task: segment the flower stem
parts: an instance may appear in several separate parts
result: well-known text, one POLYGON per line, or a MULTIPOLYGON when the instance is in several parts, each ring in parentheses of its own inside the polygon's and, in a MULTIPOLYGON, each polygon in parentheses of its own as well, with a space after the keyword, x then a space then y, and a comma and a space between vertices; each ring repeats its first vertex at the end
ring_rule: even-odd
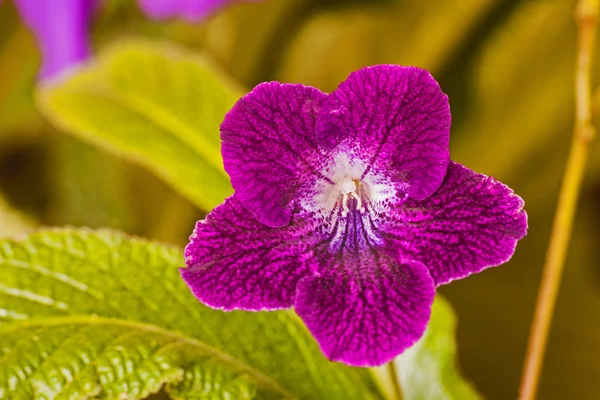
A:
POLYGON ((575 75, 575 96, 576 116, 572 143, 560 193, 544 268, 531 329, 521 384, 519 400, 531 400, 535 399, 541 371, 550 327, 560 284, 580 190, 588 157, 589 144, 595 134, 591 119, 591 92, 590 83, 591 61, 595 40, 599 0, 580 0, 575 11, 575 16, 578 27, 578 48, 575 75))
POLYGON ((399 376, 394 359, 387 364, 388 374, 392 384, 394 395, 394 400, 403 400, 403 396, 402 389, 399 382, 399 376))

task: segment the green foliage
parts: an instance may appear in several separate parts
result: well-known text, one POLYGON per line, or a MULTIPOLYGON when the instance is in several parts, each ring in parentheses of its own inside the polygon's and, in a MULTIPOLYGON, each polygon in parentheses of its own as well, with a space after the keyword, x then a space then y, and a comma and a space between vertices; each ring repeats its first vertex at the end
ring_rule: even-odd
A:
POLYGON ((413 400, 477 400, 481 398, 472 385, 461 376, 456 361, 456 347, 455 338, 456 318, 450 304, 442 297, 438 295, 433 305, 432 316, 425 335, 412 347, 395 360, 401 385, 405 398, 413 400))
POLYGON ((40 88, 38 95, 40 109, 53 123, 76 136, 147 167, 200 207, 208 210, 220 203, 231 191, 228 179, 224 172, 220 156, 219 125, 225 114, 241 94, 241 90, 228 83, 206 60, 170 45, 134 41, 119 43, 104 50, 96 60, 65 80, 40 88))
POLYGON ((255 394, 255 386, 265 385, 268 389, 270 384, 262 376, 200 342, 154 326, 127 321, 94 317, 61 317, 0 326, 0 360, 0 398, 22 399, 41 398, 66 399, 78 399, 88 396, 117 399, 126 398, 142 398, 156 392, 166 383, 166 390, 175 398, 252 399, 255 394))
POLYGON ((181 250, 126 237, 115 232, 62 229, 38 232, 21 241, 0 240, 0 322, 0 347, 6 355, 0 357, 0 387, 15 388, 8 398, 52 397, 57 392, 69 393, 74 399, 100 391, 101 397, 117 398, 116 393, 127 393, 134 399, 158 390, 162 383, 171 383, 170 390, 176 397, 193 398, 203 391, 216 395, 238 391, 250 395, 256 389, 258 398, 327 398, 362 399, 375 398, 372 380, 366 371, 328 362, 298 318, 291 312, 256 313, 215 311, 201 305, 191 294, 179 276, 178 267, 183 264, 181 250))
MULTIPOLYGON (((5 388, 7 398, 78 398, 86 396, 141 398, 157 391, 164 383, 173 398, 228 398, 239 399, 257 397, 333 398, 360 399, 377 397, 373 392, 374 385, 366 371, 331 363, 325 359, 299 319, 290 312, 254 313, 213 311, 197 302, 180 278, 177 267, 182 264, 181 250, 128 237, 115 232, 61 229, 34 233, 22 241, 0 240, 0 322, 0 388, 5 388)), ((478 399, 476 392, 461 378, 454 361, 456 351, 453 335, 455 320, 451 307, 438 295, 429 328, 424 338, 398 359, 401 383, 407 399, 478 399)))

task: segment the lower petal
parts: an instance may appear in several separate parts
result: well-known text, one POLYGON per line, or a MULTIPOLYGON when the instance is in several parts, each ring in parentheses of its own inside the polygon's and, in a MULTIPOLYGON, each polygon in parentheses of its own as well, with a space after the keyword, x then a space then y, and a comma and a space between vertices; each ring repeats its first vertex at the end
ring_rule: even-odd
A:
POLYGON ((478 174, 459 164, 451 162, 446 176, 440 188, 429 198, 419 201, 409 199, 404 203, 390 210, 387 220, 378 228, 391 247, 395 248, 400 259, 417 259, 428 267, 436 285, 444 284, 508 261, 514 252, 517 242, 527 234, 527 215, 523 209, 524 203, 512 190, 493 178, 478 174))
POLYGON ((252 311, 288 308, 292 306, 296 291, 297 282, 309 273, 309 267, 305 255, 310 251, 300 237, 307 237, 309 233, 302 229, 306 224, 294 220, 285 228, 271 228, 262 224, 232 196, 210 213, 204 221, 199 221, 187 247, 185 253, 187 268, 181 270, 182 277, 198 299, 205 304, 214 308, 229 310, 239 309, 252 311))
POLYGON ((370 252, 356 257, 347 257, 343 260, 335 259, 330 255, 328 270, 324 275, 305 278, 299 282, 295 309, 319 344, 322 350, 329 359, 355 366, 374 366, 383 364, 391 360, 417 341, 423 334, 430 316, 431 307, 435 294, 434 284, 426 268, 418 262, 412 262, 401 264, 384 254, 370 252))

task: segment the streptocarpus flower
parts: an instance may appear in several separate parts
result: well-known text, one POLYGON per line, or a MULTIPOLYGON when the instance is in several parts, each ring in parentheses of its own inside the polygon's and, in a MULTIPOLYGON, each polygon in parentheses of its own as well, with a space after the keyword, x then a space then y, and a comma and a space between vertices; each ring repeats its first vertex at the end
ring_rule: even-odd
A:
POLYGON ((517 241, 526 235, 527 219, 522 200, 503 184, 449 160, 450 111, 447 97, 427 71, 413 67, 381 65, 355 71, 329 96, 311 87, 273 82, 260 84, 236 103, 221 125, 222 153, 235 193, 197 225, 185 252, 187 268, 180 273, 197 298, 208 306, 225 310, 273 310, 294 307, 329 359, 357 366, 372 366, 388 362, 421 337, 427 325, 436 287, 506 262, 514 252, 517 241))
MULTIPOLYGON (((43 58, 43 64, 39 75, 43 79, 50 79, 87 59, 91 53, 88 35, 88 26, 95 10, 101 1, 97 0, 15 0, 20 15, 36 36, 43 58)), ((152 18, 161 20, 171 18, 181 18, 191 21, 198 21, 205 18, 220 8, 237 0, 138 0, 143 11, 152 18)))
POLYGON ((73 66, 77 65, 88 58, 91 53, 87 32, 87 28, 98 0, 62 0, 58 1, 38 0, 14 0, 19 12, 25 22, 33 32, 38 42, 43 59, 43 63, 39 75, 43 79, 50 78, 73 66))

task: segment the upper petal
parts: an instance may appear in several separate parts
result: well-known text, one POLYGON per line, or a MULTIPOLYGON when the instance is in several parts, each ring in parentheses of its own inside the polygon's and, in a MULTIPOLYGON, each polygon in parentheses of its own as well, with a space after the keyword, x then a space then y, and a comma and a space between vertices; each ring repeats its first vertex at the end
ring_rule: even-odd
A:
POLYGON ((237 198, 244 207, 255 215, 260 222, 273 227, 285 226, 290 220, 293 199, 302 185, 306 185, 307 178, 319 175, 319 166, 322 162, 316 141, 314 128, 316 116, 326 95, 316 89, 301 85, 270 82, 260 84, 238 101, 226 116, 221 126, 222 151, 225 168, 230 177, 237 198))
POLYGON ((394 182, 401 198, 406 195, 416 199, 426 198, 438 188, 444 177, 449 160, 449 135, 451 118, 448 99, 430 73, 420 68, 391 65, 379 65, 361 69, 353 73, 328 97, 317 122, 317 135, 320 145, 330 149, 337 147, 344 153, 349 153, 365 162, 363 177, 369 174, 385 176, 394 182))
POLYGON ((22 17, 26 23, 33 31, 40 46, 43 57, 43 64, 39 77, 46 79, 54 77, 69 68, 83 61, 89 57, 90 53, 87 30, 89 21, 98 2, 97 0, 71 0, 51 1, 29 0, 16 0, 16 5, 22 17))
POLYGON ((400 258, 419 260, 428 267, 436 285, 444 284, 508 261, 514 252, 517 241, 527 234, 527 215, 523 209, 524 203, 512 190, 493 178, 478 174, 459 164, 451 162, 447 175, 439 190, 427 199, 422 201, 410 200, 390 210, 388 219, 378 227, 385 238, 391 241, 400 258))
POLYGON ((294 300, 298 280, 309 274, 309 266, 304 255, 308 253, 310 249, 302 239, 310 237, 310 229, 305 222, 297 221, 284 228, 270 228, 257 221, 255 217, 242 207, 234 195, 212 211, 203 221, 199 221, 184 254, 188 268, 181 270, 182 277, 198 299, 211 307, 227 310, 239 309, 248 310, 271 310, 291 307, 294 300))
POLYGON ((388 362, 417 341, 423 334, 430 316, 431 307, 435 294, 433 282, 427 270, 421 263, 412 261, 400 264, 383 252, 367 252, 360 255, 339 257, 330 254, 319 260, 325 270, 317 276, 309 276, 299 282, 295 309, 319 344, 323 352, 329 359, 356 366, 375 366, 388 362))

